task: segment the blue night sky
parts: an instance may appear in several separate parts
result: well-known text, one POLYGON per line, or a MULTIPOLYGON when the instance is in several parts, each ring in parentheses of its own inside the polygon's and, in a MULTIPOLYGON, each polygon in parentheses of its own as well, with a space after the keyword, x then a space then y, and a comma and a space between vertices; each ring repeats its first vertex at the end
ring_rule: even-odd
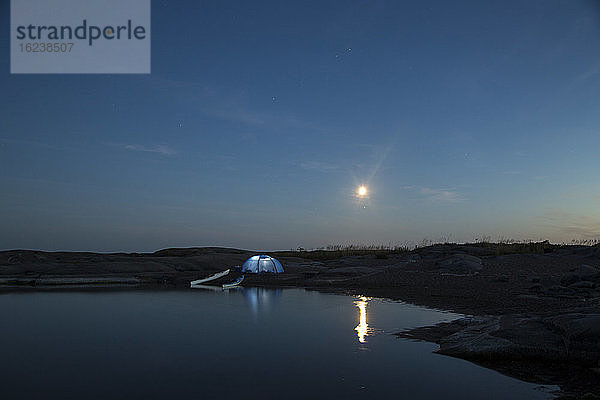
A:
POLYGON ((352 243, 379 244, 445 239, 461 242, 477 238, 548 239, 557 242, 600 237, 600 3, 593 1, 428 1, 292 2, 154 0, 152 6, 152 73, 148 75, 10 75, 9 70, 9 1, 0 6, 3 27, 0 37, 0 147, 0 249, 23 248, 51 250, 146 251, 173 246, 228 246, 265 250, 352 243), (357 199, 355 189, 363 183, 369 189, 368 199, 357 199))

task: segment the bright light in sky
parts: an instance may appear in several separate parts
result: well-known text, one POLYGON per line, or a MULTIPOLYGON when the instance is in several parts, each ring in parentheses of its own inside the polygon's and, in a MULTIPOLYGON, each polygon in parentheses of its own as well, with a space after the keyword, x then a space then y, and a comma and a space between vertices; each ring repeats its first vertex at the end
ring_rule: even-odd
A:
POLYGON ((357 190, 358 196, 363 197, 365 197, 366 196, 368 192, 367 188, 363 185, 361 185, 357 190))

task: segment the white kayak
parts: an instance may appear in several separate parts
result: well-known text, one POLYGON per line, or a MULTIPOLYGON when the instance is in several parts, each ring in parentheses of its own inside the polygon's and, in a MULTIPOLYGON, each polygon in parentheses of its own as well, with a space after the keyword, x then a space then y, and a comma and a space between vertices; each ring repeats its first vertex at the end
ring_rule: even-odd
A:
POLYGON ((227 289, 232 288, 237 286, 243 281, 244 277, 243 274, 242 276, 233 282, 225 284, 222 285, 223 289, 227 289))
POLYGON ((214 274, 206 278, 196 280, 191 282, 190 285, 193 286, 197 285, 217 279, 227 275, 230 271, 230 269, 227 269, 227 270, 214 274))
POLYGON ((211 291, 216 291, 221 292, 223 291, 222 287, 218 286, 214 286, 199 284, 189 286, 193 289, 199 289, 211 291))

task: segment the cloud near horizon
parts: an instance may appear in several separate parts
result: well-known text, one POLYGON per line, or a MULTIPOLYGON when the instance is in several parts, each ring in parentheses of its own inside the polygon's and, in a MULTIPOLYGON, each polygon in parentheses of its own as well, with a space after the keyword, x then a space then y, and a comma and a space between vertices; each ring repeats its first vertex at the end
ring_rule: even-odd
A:
POLYGON ((167 156, 171 156, 177 153, 174 149, 166 145, 155 145, 151 146, 147 145, 131 144, 124 144, 119 146, 127 150, 141 152, 147 152, 159 154, 167 156))
POLYGON ((540 216, 541 225, 548 227, 569 239, 596 239, 600 238, 600 218, 595 216, 585 215, 553 209, 550 209, 540 216))
POLYGON ((419 190, 420 194, 424 195, 431 200, 438 202, 442 202, 457 203, 463 202, 467 200, 463 195, 451 189, 431 188, 424 187, 419 190))

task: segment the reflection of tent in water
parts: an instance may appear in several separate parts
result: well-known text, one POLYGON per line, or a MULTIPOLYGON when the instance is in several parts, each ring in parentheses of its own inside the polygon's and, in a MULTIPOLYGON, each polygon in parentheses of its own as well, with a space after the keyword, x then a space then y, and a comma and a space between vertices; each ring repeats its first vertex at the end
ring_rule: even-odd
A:
POLYGON ((274 258, 266 255, 255 255, 246 260, 242 266, 242 273, 256 273, 267 272, 280 273, 285 272, 280 262, 274 258))
POLYGON ((279 299, 282 293, 281 289, 272 289, 252 287, 247 287, 243 289, 243 294, 247 302, 255 313, 260 309, 263 311, 268 311, 272 305, 274 305, 279 299))

